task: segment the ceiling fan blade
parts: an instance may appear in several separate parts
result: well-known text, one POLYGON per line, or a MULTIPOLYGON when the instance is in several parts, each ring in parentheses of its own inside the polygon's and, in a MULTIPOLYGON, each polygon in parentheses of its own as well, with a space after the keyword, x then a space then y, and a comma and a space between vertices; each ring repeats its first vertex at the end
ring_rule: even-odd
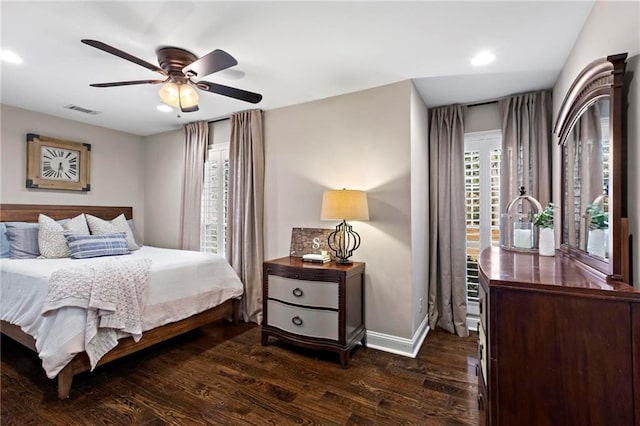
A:
POLYGON ((196 83, 197 87, 203 90, 244 101, 256 104, 262 100, 262 95, 256 93, 243 90, 210 82, 204 81, 200 81, 196 83))
POLYGON ((104 51, 129 61, 166 76, 168 75, 167 72, 157 66, 143 60, 125 52, 99 41, 87 39, 82 39, 81 42, 88 45, 104 51))
POLYGON ((219 49, 217 49, 200 58, 182 69, 182 72, 186 75, 198 76, 202 77, 228 68, 237 65, 237 61, 231 55, 224 51, 219 49))
POLYGON ((130 81, 116 82, 108 83, 90 84, 91 87, 108 87, 125 86, 129 85, 148 84, 157 84, 165 82, 167 80, 141 80, 139 81, 130 81))

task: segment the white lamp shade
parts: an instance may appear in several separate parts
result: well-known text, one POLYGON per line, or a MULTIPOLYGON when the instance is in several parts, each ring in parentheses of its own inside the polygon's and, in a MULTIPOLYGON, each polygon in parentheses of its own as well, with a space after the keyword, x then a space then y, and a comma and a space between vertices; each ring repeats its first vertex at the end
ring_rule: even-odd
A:
POLYGON ((185 108, 192 107, 198 105, 199 100, 199 96, 196 90, 189 84, 183 84, 179 86, 180 98, 181 107, 185 108))
POLYGON ((175 108, 179 108, 179 95, 180 91, 178 87, 175 83, 171 82, 167 82, 160 88, 159 93, 160 99, 166 104, 171 106, 175 108))
POLYGON ((189 108, 198 105, 199 100, 199 96, 194 87, 187 83, 178 85, 172 82, 167 82, 160 88, 159 93, 162 102, 175 108, 189 108))
POLYGON ((324 192, 323 196, 321 212, 321 220, 350 220, 365 221, 369 220, 369 216, 367 199, 367 195, 365 191, 341 189, 343 190, 329 190, 324 192))

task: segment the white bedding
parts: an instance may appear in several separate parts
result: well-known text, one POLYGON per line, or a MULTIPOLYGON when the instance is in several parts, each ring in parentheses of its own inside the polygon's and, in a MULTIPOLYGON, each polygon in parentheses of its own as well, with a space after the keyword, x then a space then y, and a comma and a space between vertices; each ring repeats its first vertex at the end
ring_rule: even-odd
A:
MULTIPOLYGON (((84 351, 84 331, 87 312, 82 308, 68 307, 58 310, 55 315, 47 316, 41 315, 50 275, 57 270, 97 262, 108 262, 114 256, 88 259, 0 259, 0 319, 19 326, 35 339, 36 347, 48 377, 53 379, 65 365, 78 353, 84 351)), ((207 253, 166 249, 145 246, 131 254, 117 257, 147 259, 152 261, 148 296, 143 314, 143 331, 183 319, 218 305, 227 300, 242 295, 243 286, 236 274, 223 257, 207 253)))

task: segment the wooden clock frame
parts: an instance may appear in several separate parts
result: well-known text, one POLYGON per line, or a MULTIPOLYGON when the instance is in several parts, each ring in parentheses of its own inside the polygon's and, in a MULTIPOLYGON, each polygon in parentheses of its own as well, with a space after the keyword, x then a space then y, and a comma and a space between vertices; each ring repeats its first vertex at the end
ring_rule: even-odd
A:
POLYGON ((91 145, 87 143, 75 142, 43 136, 32 133, 27 133, 27 162, 26 187, 40 189, 52 189, 82 191, 90 191, 90 159, 91 145), (79 152, 79 158, 78 171, 79 177, 78 181, 64 181, 46 178, 41 176, 41 166, 40 161, 43 147, 49 147, 77 151, 79 152))

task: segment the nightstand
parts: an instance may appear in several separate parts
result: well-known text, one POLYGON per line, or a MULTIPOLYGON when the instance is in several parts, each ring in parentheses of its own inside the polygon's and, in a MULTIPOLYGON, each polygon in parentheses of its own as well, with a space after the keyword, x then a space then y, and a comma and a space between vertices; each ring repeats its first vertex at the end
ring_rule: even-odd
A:
POLYGON ((270 336, 304 348, 332 351, 339 354, 342 367, 347 369, 351 351, 360 341, 366 347, 366 332, 364 322, 364 277, 365 263, 358 262, 348 265, 342 265, 331 262, 325 264, 306 262, 292 256, 263 262, 263 304, 262 345, 266 345, 270 336))

